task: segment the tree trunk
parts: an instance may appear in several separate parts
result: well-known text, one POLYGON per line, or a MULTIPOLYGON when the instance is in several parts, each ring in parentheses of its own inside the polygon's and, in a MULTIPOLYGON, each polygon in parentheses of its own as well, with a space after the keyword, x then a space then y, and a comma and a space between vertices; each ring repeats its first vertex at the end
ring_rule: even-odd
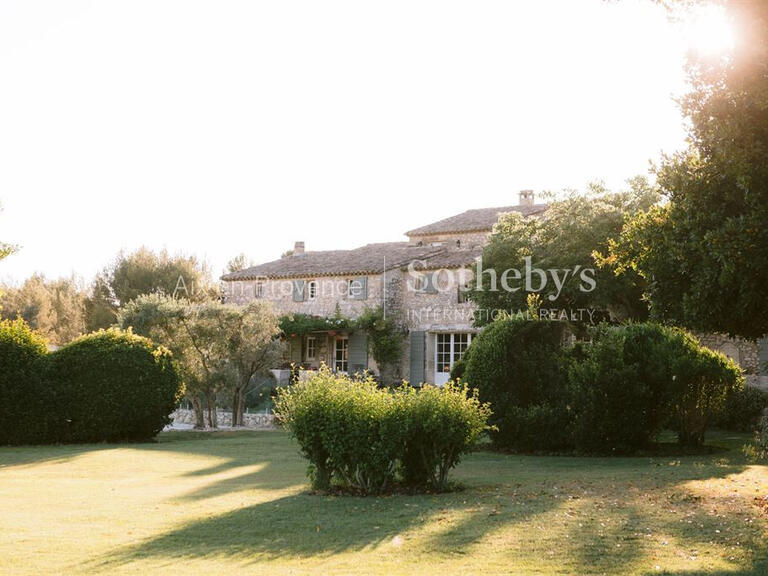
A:
POLYGON ((245 393, 250 382, 250 375, 247 379, 243 378, 243 380, 239 386, 235 387, 233 395, 232 426, 242 426, 245 418, 243 417, 245 406, 245 393))
POLYGON ((216 397, 215 393, 211 391, 206 391, 206 398, 208 417, 208 424, 210 428, 218 428, 217 416, 216 407, 216 397))
POLYGON ((241 417, 242 409, 242 400, 241 389, 238 385, 237 387, 235 387, 233 392, 232 407, 232 424, 231 424, 233 428, 242 425, 242 415, 241 417))
POLYGON ((202 399, 200 395, 195 395, 191 397, 191 400, 195 414, 195 429, 201 429, 205 428, 205 415, 204 413, 202 399))

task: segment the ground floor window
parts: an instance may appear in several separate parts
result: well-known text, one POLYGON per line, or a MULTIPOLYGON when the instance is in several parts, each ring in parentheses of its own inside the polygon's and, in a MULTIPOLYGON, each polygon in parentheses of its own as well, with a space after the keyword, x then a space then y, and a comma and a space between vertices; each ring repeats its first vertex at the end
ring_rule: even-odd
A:
POLYGON ((453 366, 463 355, 469 346, 472 337, 470 333, 436 333, 435 362, 435 384, 441 385, 447 382, 450 376, 450 372, 453 366))
POLYGON ((335 341, 334 354, 334 370, 337 372, 348 372, 348 347, 349 341, 347 337, 337 337, 335 341))
POLYGON ((308 336, 306 340, 306 361, 312 361, 316 359, 316 337, 312 336, 308 336))

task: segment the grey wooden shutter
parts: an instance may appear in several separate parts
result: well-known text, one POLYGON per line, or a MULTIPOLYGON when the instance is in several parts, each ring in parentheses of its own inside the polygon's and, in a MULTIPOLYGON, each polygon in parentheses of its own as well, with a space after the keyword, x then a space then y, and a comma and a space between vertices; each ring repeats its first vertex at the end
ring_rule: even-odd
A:
POLYGON ((290 339, 290 359, 291 363, 299 364, 303 361, 302 352, 302 343, 303 337, 301 336, 290 339))
POLYGON ((368 369, 367 337, 364 331, 357 331, 350 334, 348 344, 348 361, 350 373, 359 372, 368 369))
POLYGON ((352 299, 363 300, 367 299, 368 295, 367 286, 367 277, 363 277, 359 278, 356 278, 350 281, 353 283, 352 288, 352 299))
POLYGON ((425 380, 425 351, 426 335, 424 331, 410 331, 410 377, 409 381, 412 386, 420 386, 425 380))
POLYGON ((298 302, 305 300, 305 287, 306 283, 305 280, 293 280, 293 286, 292 291, 293 301, 298 302))
POLYGON ((432 294, 437 293, 438 289, 437 288, 437 279, 436 275, 434 271, 428 272, 425 276, 426 281, 425 292, 432 294))

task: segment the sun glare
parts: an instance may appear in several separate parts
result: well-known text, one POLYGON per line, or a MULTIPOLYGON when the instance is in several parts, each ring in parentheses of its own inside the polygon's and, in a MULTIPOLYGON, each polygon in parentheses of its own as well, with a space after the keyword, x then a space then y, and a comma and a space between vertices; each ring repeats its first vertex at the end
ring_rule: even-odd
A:
POLYGON ((736 41, 736 33, 734 23, 722 6, 710 4, 698 8, 690 14, 686 24, 686 34, 689 47, 701 56, 709 57, 726 56, 733 51, 736 41))

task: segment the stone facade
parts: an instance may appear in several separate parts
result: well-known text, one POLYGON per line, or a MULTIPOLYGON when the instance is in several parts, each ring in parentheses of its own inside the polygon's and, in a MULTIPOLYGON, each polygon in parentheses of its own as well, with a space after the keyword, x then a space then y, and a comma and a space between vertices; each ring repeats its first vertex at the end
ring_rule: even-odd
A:
MULTIPOLYGON (((434 384, 445 380, 448 367, 458 359, 475 332, 474 323, 477 308, 461 296, 460 289, 472 279, 475 261, 480 255, 499 213, 516 210, 526 217, 544 217, 546 206, 533 204, 532 193, 524 197, 518 207, 472 210, 407 233, 410 242, 375 244, 347 251, 305 252, 303 242, 296 243, 299 256, 263 264, 223 278, 226 301, 243 304, 257 297, 269 301, 278 315, 297 313, 330 318, 339 315, 344 318, 355 319, 365 310, 382 306, 390 317, 394 317, 407 336, 403 345, 400 367, 390 376, 434 384), (349 281, 362 281, 367 286, 363 297, 349 295, 349 281), (307 287, 314 282, 310 296, 295 298, 296 281, 307 287), (392 264, 384 270, 373 273, 377 268, 387 262, 392 264)), ((286 334, 290 347, 283 364, 298 364, 316 370, 323 362, 335 369, 334 361, 344 340, 357 346, 356 365, 361 366, 360 355, 367 357, 364 363, 368 369, 379 372, 374 360, 366 351, 365 341, 350 333, 333 331, 300 336, 286 334)), ((757 344, 720 335, 700 335, 702 343, 735 359, 743 367, 749 383, 768 386, 768 375, 760 373, 760 350, 757 344)), ((768 343, 763 352, 768 362, 768 343)))
POLYGON ((453 233, 442 233, 423 235, 416 235, 408 236, 410 242, 416 244, 420 242, 426 245, 440 243, 450 243, 462 247, 482 246, 487 243, 490 230, 476 231, 453 233))

